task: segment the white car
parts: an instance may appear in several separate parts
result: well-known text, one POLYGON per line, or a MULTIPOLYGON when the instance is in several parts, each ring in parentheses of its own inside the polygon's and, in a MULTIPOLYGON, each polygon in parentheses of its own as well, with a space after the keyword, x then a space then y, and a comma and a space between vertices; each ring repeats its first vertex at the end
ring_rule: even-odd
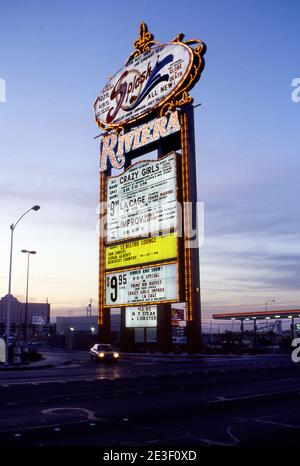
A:
POLYGON ((89 353, 92 361, 111 362, 118 362, 120 356, 118 352, 113 349, 112 345, 108 344, 96 344, 91 348, 90 349, 89 353))

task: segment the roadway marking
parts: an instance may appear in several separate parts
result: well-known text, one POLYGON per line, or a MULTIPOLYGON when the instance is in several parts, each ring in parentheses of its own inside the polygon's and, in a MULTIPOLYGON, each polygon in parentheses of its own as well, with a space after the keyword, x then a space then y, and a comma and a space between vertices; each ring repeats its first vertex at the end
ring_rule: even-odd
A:
POLYGON ((97 417, 96 417, 94 412, 84 408, 72 407, 61 407, 57 408, 54 408, 46 409, 42 411, 42 414, 49 415, 55 414, 60 411, 75 411, 84 413, 89 421, 97 421, 101 419, 97 417))
POLYGON ((298 425, 292 425, 278 422, 274 421, 270 421, 257 418, 255 418, 254 421, 258 423, 262 423, 266 424, 277 425, 281 427, 284 427, 294 429, 300 429, 300 426, 298 425))
POLYGON ((156 362, 152 362, 146 361, 148 362, 139 362, 133 363, 134 366, 138 366, 143 365, 141 366, 150 365, 157 365, 157 363, 156 362))
POLYGON ((226 430, 226 431, 229 436, 234 442, 234 444, 236 444, 240 443, 240 439, 237 438, 232 432, 233 425, 230 425, 226 430))
POLYGON ((269 392, 265 392, 248 395, 245 395, 237 397, 225 398, 221 400, 218 399, 207 401, 207 403, 219 403, 225 401, 236 401, 250 399, 261 398, 259 397, 270 396, 279 395, 295 393, 295 394, 299 394, 299 390, 282 390, 284 391, 269 392))
POLYGON ((210 445, 223 446, 234 446, 236 443, 225 442, 210 440, 211 439, 201 438, 202 437, 198 438, 199 441, 210 445))
POLYGON ((237 438, 232 432, 233 425, 231 425, 226 428, 226 432, 228 436, 232 439, 232 442, 219 441, 198 437, 198 439, 201 442, 211 445, 222 446, 235 446, 240 443, 240 439, 237 438))

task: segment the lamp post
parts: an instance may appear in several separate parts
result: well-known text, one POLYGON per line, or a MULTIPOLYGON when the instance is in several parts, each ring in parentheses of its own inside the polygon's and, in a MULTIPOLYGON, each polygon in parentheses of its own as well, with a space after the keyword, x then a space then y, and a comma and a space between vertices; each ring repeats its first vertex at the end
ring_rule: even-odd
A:
POLYGON ((26 292, 25 311, 24 327, 24 331, 25 341, 27 341, 28 337, 28 297, 29 277, 29 261, 30 255, 36 254, 36 251, 23 250, 20 252, 25 253, 27 253, 27 273, 26 292))
POLYGON ((41 208, 40 207, 39 205, 35 205, 21 215, 15 224, 11 224, 10 227, 11 232, 10 251, 9 271, 8 294, 7 306, 6 325, 6 360, 8 363, 8 351, 10 332, 10 322, 11 300, 11 290, 12 272, 12 268, 13 246, 13 236, 15 228, 24 216, 31 211, 37 211, 41 208))
POLYGON ((273 300, 268 300, 270 301, 265 302, 265 310, 267 313, 267 310, 268 304, 272 303, 276 303, 275 302, 274 298, 273 300))
MULTIPOLYGON (((271 303, 275 303, 275 302, 274 298, 273 300, 266 301, 265 304, 265 310, 267 314, 267 312, 268 304, 271 303)), ((267 334, 269 331, 269 321, 268 319, 267 328, 267 334)), ((269 320, 269 317, 268 318, 269 320)))

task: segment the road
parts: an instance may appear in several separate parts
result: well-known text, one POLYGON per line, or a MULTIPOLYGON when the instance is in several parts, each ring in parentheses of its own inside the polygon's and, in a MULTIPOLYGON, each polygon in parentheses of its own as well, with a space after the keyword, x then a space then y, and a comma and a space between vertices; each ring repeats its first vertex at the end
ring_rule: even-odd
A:
POLYGON ((182 357, 144 357, 132 360, 123 359, 117 365, 103 365, 91 362, 84 353, 74 353, 72 364, 33 371, 0 372, 0 446, 52 446, 56 445, 113 446, 238 446, 298 445, 300 430, 300 366, 292 362, 289 355, 196 358, 182 357))

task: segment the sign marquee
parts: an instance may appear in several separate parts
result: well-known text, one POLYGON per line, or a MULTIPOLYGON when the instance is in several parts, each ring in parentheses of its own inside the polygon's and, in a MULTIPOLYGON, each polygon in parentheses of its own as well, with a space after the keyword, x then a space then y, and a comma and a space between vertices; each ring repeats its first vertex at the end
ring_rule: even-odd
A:
POLYGON ((165 260, 176 259, 177 257, 177 236, 173 233, 166 236, 158 236, 121 244, 107 247, 105 251, 106 266, 106 270, 109 270, 124 267, 134 266, 151 262, 160 262, 165 260))
POLYGON ((101 136, 100 141, 100 171, 107 171, 107 160, 109 159, 110 163, 113 168, 119 169, 123 167, 125 162, 125 154, 138 149, 168 136, 181 130, 177 111, 175 111, 166 116, 150 121, 150 122, 132 129, 126 133, 123 132, 119 134, 113 132, 107 135, 101 136))
POLYGON ((140 306, 136 307, 127 307, 125 317, 125 326, 128 328, 150 328, 157 327, 157 306, 140 306))
POLYGON ((106 273, 105 281, 106 286, 105 307, 117 307, 131 305, 155 304, 163 302, 178 302, 179 298, 177 262, 144 268, 130 269, 120 272, 116 272, 106 273))
POLYGON ((150 234, 164 230, 176 229, 177 223, 177 208, 176 153, 171 154, 159 160, 138 162, 130 167, 123 173, 115 177, 109 177, 107 181, 106 197, 107 199, 107 242, 119 241, 140 236, 146 236, 150 234))
MULTIPOLYGON (((108 323, 110 314, 109 308, 120 307, 127 327, 148 327, 157 325, 157 315, 171 307, 154 306, 164 303, 178 303, 180 298, 185 302, 186 320, 194 324, 197 332, 200 313, 199 280, 199 261, 196 254, 184 246, 190 235, 192 220, 188 211, 180 218, 177 202, 189 203, 196 201, 194 122, 193 117, 192 98, 188 93, 198 80, 204 67, 205 44, 197 39, 184 40, 184 34, 180 33, 170 43, 162 44, 154 40, 145 23, 141 23, 139 37, 134 43, 134 49, 123 67, 109 80, 96 99, 94 105, 96 124, 104 131, 100 136, 100 197, 99 316, 100 334, 103 340, 109 342, 111 337, 108 323), (134 161, 135 157, 144 156, 150 151, 157 151, 157 160, 134 161), (111 168, 120 170, 125 167, 121 174, 111 177, 111 168), (182 239, 177 237, 180 225, 182 239)), ((158 325, 165 325, 161 318, 158 325)))
POLYGON ((164 103, 182 84, 189 73, 193 63, 193 54, 191 49, 186 45, 182 43, 171 43, 154 47, 129 61, 115 76, 110 79, 96 100, 94 105, 96 122, 103 127, 119 126, 125 123, 127 124, 143 116, 164 103))

